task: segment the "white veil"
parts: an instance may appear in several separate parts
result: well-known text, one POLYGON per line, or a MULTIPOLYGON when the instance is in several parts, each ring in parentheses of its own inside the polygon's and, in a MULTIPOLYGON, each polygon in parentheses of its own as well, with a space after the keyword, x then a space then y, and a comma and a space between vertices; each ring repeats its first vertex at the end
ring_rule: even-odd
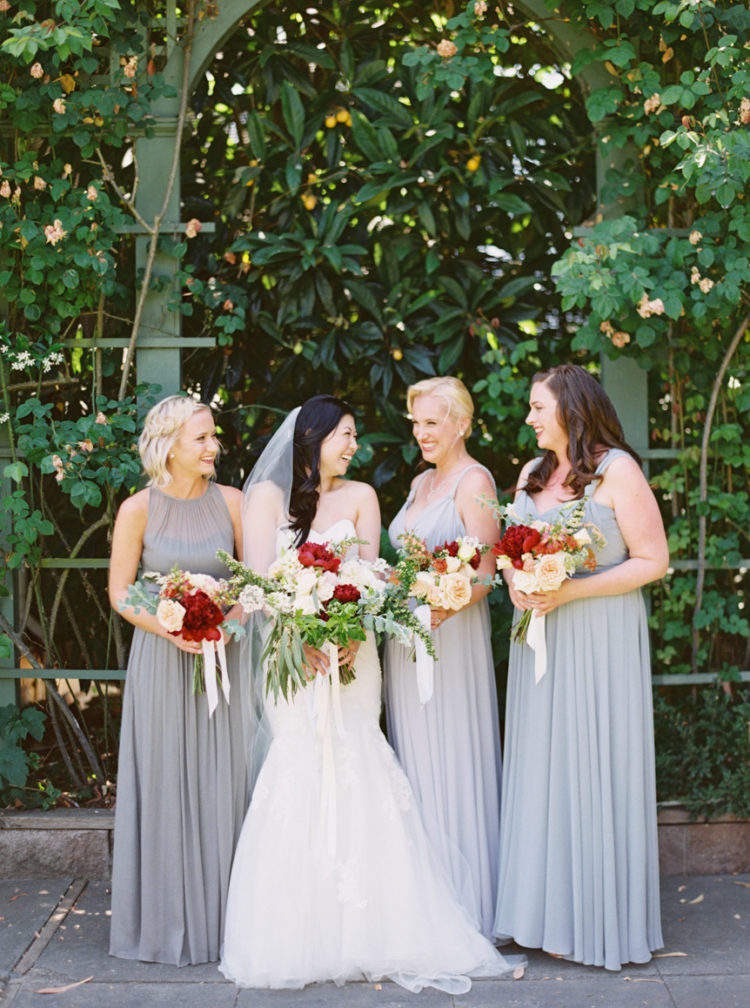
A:
MULTIPOLYGON (((288 414, 263 451, 243 486, 242 519, 243 541, 243 562, 258 574, 265 574, 276 556, 278 532, 290 523, 288 510, 292 484, 295 423, 300 410, 299 406, 288 414)), ((251 793, 271 741, 271 734, 265 710, 265 676, 261 661, 269 619, 258 611, 247 617, 241 651, 241 666, 249 678, 248 722, 246 726, 246 737, 248 741, 248 785, 251 793)))

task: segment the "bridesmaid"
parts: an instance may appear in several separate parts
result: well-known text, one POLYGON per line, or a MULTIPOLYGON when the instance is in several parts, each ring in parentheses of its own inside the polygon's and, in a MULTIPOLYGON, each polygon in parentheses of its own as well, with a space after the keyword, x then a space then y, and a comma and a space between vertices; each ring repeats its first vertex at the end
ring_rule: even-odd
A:
POLYGON ((218 961, 232 856, 246 807, 246 766, 236 646, 227 645, 231 705, 222 698, 209 720, 205 694, 192 694, 193 664, 201 645, 167 633, 152 614, 120 606, 139 569, 168 573, 174 566, 219 577, 228 573, 215 556, 218 549, 241 553, 241 491, 213 483, 214 464, 220 449, 210 408, 186 396, 169 396, 147 414, 138 449, 151 485, 127 499, 120 507, 114 529, 109 576, 109 595, 112 606, 135 626, 124 691, 115 826, 110 955, 179 965, 218 961))
POLYGON ((599 383, 578 365, 562 364, 534 375, 527 419, 544 454, 528 462, 521 472, 515 506, 521 521, 555 521, 572 501, 585 499, 584 521, 598 525, 607 543, 597 551, 597 570, 567 579, 556 592, 524 594, 508 588, 515 608, 545 614, 547 671, 535 684, 533 651, 526 645, 511 645, 506 717, 500 873, 495 934, 578 962, 618 971, 627 962, 645 963, 661 945, 651 680, 647 621, 641 586, 664 576, 668 565, 667 541, 657 504, 609 400, 599 383))
MULTIPOLYGON (((458 613, 433 608, 431 621, 436 652, 434 695, 423 707, 418 698, 414 663, 408 649, 390 640, 385 652, 386 709, 388 734, 419 801, 427 830, 441 851, 459 897, 486 937, 491 934, 497 878, 501 767, 498 713, 486 586, 474 585, 470 604, 458 613)), ((453 376, 425 379, 408 388, 407 407, 422 457, 431 467, 414 478, 408 498, 388 529, 394 548, 407 528, 434 548, 461 535, 473 536, 490 545, 498 539, 498 526, 491 510, 478 499, 496 496, 491 473, 470 456, 465 445, 471 431, 474 404, 464 384, 453 376)), ((480 580, 494 574, 493 554, 485 553, 477 573, 480 580)))

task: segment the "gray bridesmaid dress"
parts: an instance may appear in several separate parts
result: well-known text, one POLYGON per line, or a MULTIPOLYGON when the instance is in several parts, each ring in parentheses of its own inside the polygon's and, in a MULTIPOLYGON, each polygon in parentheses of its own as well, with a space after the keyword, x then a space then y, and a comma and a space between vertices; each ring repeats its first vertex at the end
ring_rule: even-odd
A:
MULTIPOLYGON (((522 946, 537 947, 582 963, 618 971, 625 962, 645 963, 662 944, 660 914, 651 677, 646 612, 641 590, 571 601, 546 616, 547 672, 535 685, 533 651, 526 645, 511 645, 506 711, 499 891, 494 931, 498 937, 511 937, 522 946)), ((585 520, 597 525, 607 541, 597 553, 597 573, 622 562, 629 555, 612 509, 592 499, 596 482, 587 486, 585 520)), ((521 490, 515 508, 523 520, 555 521, 560 508, 538 513, 530 497, 521 490)), ((601 474, 622 451, 613 448, 596 470, 601 474)))
MULTIPOLYGON (((384 668, 387 727, 388 736, 416 794, 430 840, 440 852, 453 881, 456 894, 485 936, 491 935, 497 880, 500 792, 502 771, 497 696, 490 636, 489 606, 485 598, 457 614, 432 633, 438 658, 434 668, 434 695, 423 707, 418 698, 414 662, 410 650, 390 639, 386 644, 384 668)), ((461 480, 469 469, 480 467, 475 463, 461 472, 449 493, 428 505, 407 527, 433 548, 467 533, 455 505, 455 496, 461 480)), ((415 486, 388 531, 395 548, 406 526, 405 513, 414 499, 415 486)))
MULTIPOLYGON (((179 965, 218 961, 232 857, 247 805, 245 753, 237 645, 226 646, 231 685, 229 706, 220 693, 217 709, 209 720, 205 694, 192 694, 194 659, 163 638, 136 627, 131 646, 123 702, 115 825, 110 954, 118 957, 179 965)), ((142 571, 168 573, 173 566, 222 578, 229 573, 215 556, 219 548, 234 552, 233 524, 220 489, 210 482, 201 498, 175 499, 151 487, 142 556, 142 571)))

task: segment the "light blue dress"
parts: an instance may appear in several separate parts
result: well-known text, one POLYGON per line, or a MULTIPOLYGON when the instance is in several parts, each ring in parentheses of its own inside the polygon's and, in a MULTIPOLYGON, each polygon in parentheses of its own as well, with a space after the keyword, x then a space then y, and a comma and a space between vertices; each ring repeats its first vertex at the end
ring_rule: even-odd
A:
MULTIPOLYGON (((229 706, 220 693, 218 707, 209 719, 205 694, 195 695, 192 690, 194 658, 160 636, 136 627, 133 636, 124 691, 115 822, 110 954, 118 957, 180 965, 216 961, 219 957, 232 858, 247 804, 245 744, 237 644, 226 645, 231 687, 229 706)), ((215 557, 218 549, 234 552, 233 524, 220 489, 210 481, 201 497, 179 500, 151 487, 141 561, 144 572, 168 573, 173 566, 218 578, 228 576, 227 568, 215 557)))
MULTIPOLYGON (((432 634, 437 654, 433 697, 422 707, 417 692, 415 665, 410 650, 390 639, 386 644, 384 673, 388 736, 417 796, 428 833, 441 853, 463 903, 487 937, 492 933, 497 877, 501 777, 502 770, 496 685, 491 645, 488 601, 484 599, 453 616, 432 634)), ((432 549, 467 533, 454 502, 460 481, 473 465, 463 470, 449 493, 428 505, 407 526, 432 549)), ((398 549, 402 532, 407 528, 405 514, 413 501, 416 485, 389 528, 390 541, 398 549)))
MULTIPOLYGON (((500 868, 495 934, 585 963, 617 970, 626 962, 646 962, 661 945, 651 674, 646 611, 640 588, 620 595, 588 598, 569 602, 546 616, 547 674, 535 684, 533 653, 529 645, 511 645, 506 711, 500 868)), ((597 573, 627 560, 628 552, 612 509, 592 499, 596 481, 587 486, 584 520, 597 525, 607 542, 597 553, 597 573)), ((521 490, 514 507, 523 521, 558 519, 559 506, 539 514, 530 496, 521 490)), ((610 450, 596 469, 601 474, 623 450, 610 450)))

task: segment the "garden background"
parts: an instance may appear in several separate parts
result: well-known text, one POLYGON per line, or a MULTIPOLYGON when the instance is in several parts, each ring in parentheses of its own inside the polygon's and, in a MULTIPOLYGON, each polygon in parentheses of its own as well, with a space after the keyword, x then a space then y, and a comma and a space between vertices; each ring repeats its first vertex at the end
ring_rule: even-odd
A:
MULTIPOLYGON (((655 690, 659 798, 682 801, 693 814, 750 816, 750 637, 748 629, 750 337, 750 13, 745 4, 702 0, 568 0, 564 3, 332 2, 77 0, 0 2, 0 448, 4 592, 0 617, 0 802, 10 805, 111 804, 115 785, 120 674, 127 656, 128 628, 106 603, 106 556, 116 506, 138 483, 137 418, 150 401, 180 386, 214 406, 224 448, 218 478, 239 486, 280 416, 311 393, 331 390, 356 403, 362 435, 356 475, 376 485, 386 524, 399 508, 418 461, 403 403, 408 384, 435 373, 458 374, 474 393, 478 420, 470 448, 494 473, 503 500, 535 443, 524 422, 530 377, 541 367, 569 359, 617 380, 669 532, 672 570, 649 594, 655 690), (224 23, 219 44, 191 79, 201 42, 224 23)), ((492 600, 498 684, 503 693, 510 611, 506 595, 496 591, 492 600)))

